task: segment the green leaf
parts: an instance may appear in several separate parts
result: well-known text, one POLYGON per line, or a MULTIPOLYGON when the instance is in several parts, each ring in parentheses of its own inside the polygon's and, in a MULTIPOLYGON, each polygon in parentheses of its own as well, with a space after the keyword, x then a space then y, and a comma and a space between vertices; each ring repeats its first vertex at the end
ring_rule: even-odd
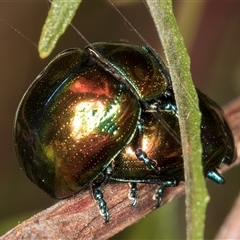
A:
POLYGON ((183 39, 180 33, 173 13, 172 2, 171 0, 161 1, 163 0, 146 0, 149 7, 165 52, 166 58, 168 62, 174 90, 177 107, 178 107, 180 124, 181 138, 183 149, 185 175, 186 189, 186 208, 187 230, 187 239, 203 239, 206 206, 209 198, 206 188, 205 177, 203 176, 202 161, 202 151, 200 137, 200 127, 201 115, 198 106, 198 99, 194 85, 193 87, 190 71, 190 60, 183 42, 183 39))
POLYGON ((53 0, 52 3, 50 10, 49 10, 47 18, 43 27, 39 42, 38 47, 39 54, 41 58, 46 58, 51 52, 54 48, 57 42, 60 37, 65 31, 68 26, 71 22, 81 1, 81 0, 68 1, 58 0, 53 0))

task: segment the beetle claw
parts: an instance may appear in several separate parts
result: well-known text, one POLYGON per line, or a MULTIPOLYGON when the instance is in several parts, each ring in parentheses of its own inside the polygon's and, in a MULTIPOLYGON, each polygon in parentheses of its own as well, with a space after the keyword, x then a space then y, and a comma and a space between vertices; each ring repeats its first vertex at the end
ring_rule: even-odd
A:
POLYGON ((112 173, 112 169, 110 166, 104 171, 104 175, 102 179, 101 178, 97 178, 92 184, 92 188, 94 199, 98 201, 98 204, 101 214, 105 216, 105 222, 108 222, 110 217, 109 211, 107 207, 106 201, 104 200, 102 191, 101 191, 104 186, 108 183, 112 173))
POLYGON ((98 188, 94 189, 93 188, 93 193, 94 199, 98 201, 98 204, 101 214, 105 216, 105 222, 108 222, 109 220, 109 213, 105 200, 103 199, 103 195, 101 190, 98 188))
POLYGON ((224 184, 225 180, 217 171, 218 170, 211 170, 213 171, 209 171, 206 175, 206 177, 210 179, 216 183, 219 184, 224 184))
POLYGON ((137 185, 138 184, 133 182, 131 183, 130 184, 130 198, 134 199, 133 200, 132 205, 134 208, 137 204, 138 202, 137 189, 138 191, 137 185))

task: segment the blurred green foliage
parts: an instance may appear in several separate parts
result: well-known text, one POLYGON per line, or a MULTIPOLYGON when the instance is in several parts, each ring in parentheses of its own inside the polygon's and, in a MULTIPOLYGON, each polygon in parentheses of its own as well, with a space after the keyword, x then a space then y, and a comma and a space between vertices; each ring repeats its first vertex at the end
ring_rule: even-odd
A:
MULTIPOLYGON (((16 2, 8 1, 0 2, 0 17, 6 21, 30 40, 28 41, 6 24, 0 21, 0 51, 1 55, 0 64, 1 83, 0 94, 0 107, 1 111, 0 128, 0 235, 21 221, 34 213, 52 205, 54 201, 30 182, 20 170, 15 156, 12 138, 13 119, 20 99, 32 81, 54 56, 66 48, 77 47, 83 48, 86 44, 73 29, 69 28, 60 40, 52 55, 46 60, 40 60, 37 50, 30 41, 37 43, 48 11, 48 3, 44 1, 26 1, 22 0, 16 2), (10 226, 5 225, 11 219, 10 226)), ((215 100, 222 105, 239 95, 240 91, 240 50, 238 46, 240 41, 240 33, 237 29, 240 24, 240 16, 239 12, 240 2, 227 1, 223 2, 205 1, 174 1, 174 8, 180 28, 188 47, 188 51, 191 57, 192 76, 196 85, 215 100)), ((106 1, 99 1, 89 0, 83 2, 74 19, 73 23, 84 35, 90 42, 127 40, 135 44, 143 43, 136 34, 106 1)), ((184 198, 180 198, 161 208, 127 229, 113 239, 185 239, 185 227, 184 198), (142 233, 136 237, 138 232, 142 233)), ((240 180, 239 167, 229 171, 225 176, 227 183, 221 187, 213 183, 208 183, 211 199, 207 211, 206 230, 205 239, 212 239, 222 223, 239 191, 238 183, 240 180)), ((126 1, 122 2, 116 1, 120 10, 131 23, 158 53, 164 57, 151 17, 142 1, 126 1)))

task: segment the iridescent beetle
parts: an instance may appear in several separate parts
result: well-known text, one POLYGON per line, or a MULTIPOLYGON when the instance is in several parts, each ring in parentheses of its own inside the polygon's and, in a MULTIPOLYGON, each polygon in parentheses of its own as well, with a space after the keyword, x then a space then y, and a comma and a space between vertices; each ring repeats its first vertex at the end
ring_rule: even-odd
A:
MULTIPOLYGON (((164 64, 151 48, 144 46, 137 46, 127 43, 95 43, 86 47, 84 51, 76 48, 67 50, 57 55, 40 74, 26 92, 20 104, 16 115, 14 132, 15 146, 20 166, 30 180, 51 196, 60 199, 69 197, 91 184, 94 197, 98 202, 101 211, 105 216, 105 220, 109 221, 109 213, 101 191, 109 179, 132 183, 131 194, 135 199, 133 205, 137 203, 136 182, 160 184, 156 194, 157 206, 161 204, 161 197, 165 187, 178 185, 179 181, 184 181, 182 151, 179 132, 178 115, 170 77, 164 64)), ((230 164, 235 160, 235 148, 232 134, 224 118, 223 113, 219 106, 198 90, 200 109, 203 115, 201 127, 201 138, 203 146, 203 161, 204 175, 221 185, 224 181, 216 169, 221 163, 230 164)))

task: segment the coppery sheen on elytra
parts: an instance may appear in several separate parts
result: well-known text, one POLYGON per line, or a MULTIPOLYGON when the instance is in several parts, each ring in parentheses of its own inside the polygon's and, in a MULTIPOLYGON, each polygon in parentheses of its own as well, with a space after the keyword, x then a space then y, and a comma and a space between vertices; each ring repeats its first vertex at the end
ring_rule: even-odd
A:
MULTIPOLYGON (((109 216, 107 207, 100 190, 108 183, 109 179, 113 180, 133 183, 131 190, 131 195, 137 204, 137 194, 136 183, 141 182, 158 184, 159 188, 156 194, 156 198, 159 206, 164 188, 168 186, 177 186, 180 181, 184 181, 182 151, 179 128, 178 114, 169 74, 163 62, 151 48, 144 46, 137 46, 127 43, 95 43, 86 47, 84 51, 77 49, 69 49, 57 55, 40 74, 29 88, 21 101, 16 115, 14 132, 15 146, 20 166, 29 179, 50 195, 57 198, 63 198, 70 197, 88 185, 92 185, 94 198, 98 201, 101 212, 108 222, 109 216)), ((201 139, 203 147, 202 161, 205 175, 217 183, 221 184, 225 181, 218 173, 216 169, 221 163, 230 164, 235 160, 235 151, 233 137, 220 107, 198 90, 199 106, 202 114, 201 131, 201 139)))

